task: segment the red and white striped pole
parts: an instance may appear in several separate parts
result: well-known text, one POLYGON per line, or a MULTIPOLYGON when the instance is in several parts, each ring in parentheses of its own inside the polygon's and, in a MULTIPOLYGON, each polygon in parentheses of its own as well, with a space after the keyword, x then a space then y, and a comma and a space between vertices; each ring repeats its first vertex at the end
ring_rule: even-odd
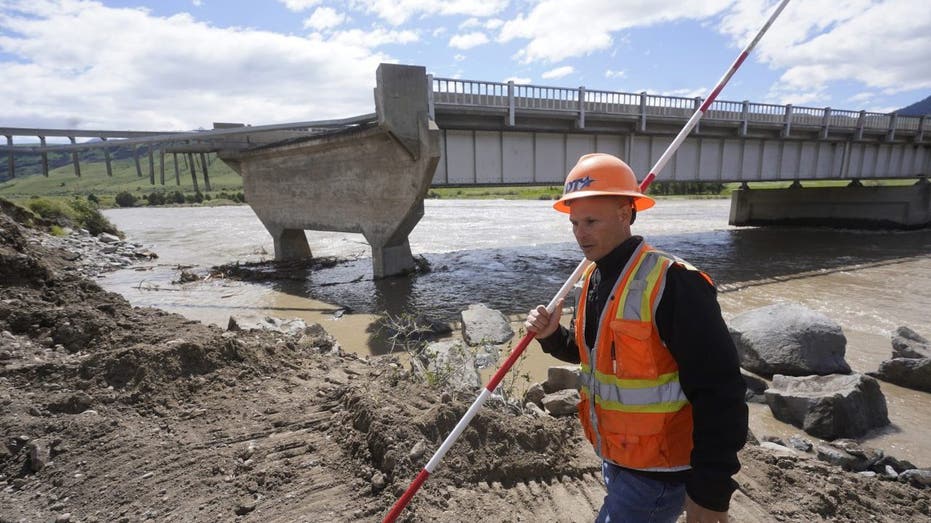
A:
POLYGON ((687 136, 695 126, 739 67, 782 11, 787 4, 789 0, 782 0, 765 24, 761 27, 753 40, 742 51, 699 108, 690 118, 686 124, 640 184, 640 191, 645 192, 687 136))
MULTIPOLYGON (((383 523, 393 523, 397 518, 421 486, 435 470, 446 454, 535 336, 529 331, 519 342, 510 355, 494 375, 464 415, 421 471, 383 519, 383 523)), ((700 119, 721 90, 781 12, 789 0, 783 0, 759 31, 751 43, 744 49, 701 106, 692 116, 681 131, 667 148, 640 185, 641 193, 646 190, 700 119)), ((587 259, 583 259, 546 307, 551 314, 554 310, 556 303, 565 297, 590 263, 587 259)))
MULTIPOLYGON (((476 399, 439 448, 383 520, 384 523, 394 522, 419 488, 434 471, 445 455, 461 434, 529 344, 534 338, 534 333, 528 332, 519 342, 505 361, 492 377, 476 399)), ((548 311, 553 312, 557 303, 567 295, 575 283, 581 276, 585 269, 591 262, 583 259, 546 307, 548 311)))

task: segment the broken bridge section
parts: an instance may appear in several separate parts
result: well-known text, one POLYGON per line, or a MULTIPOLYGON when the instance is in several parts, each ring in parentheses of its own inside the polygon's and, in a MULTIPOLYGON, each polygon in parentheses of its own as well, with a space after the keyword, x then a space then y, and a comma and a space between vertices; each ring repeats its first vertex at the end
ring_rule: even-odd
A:
POLYGON ((259 145, 247 138, 241 146, 220 151, 218 156, 242 175, 246 200, 272 236, 277 261, 308 258, 312 255, 304 230, 362 233, 371 246, 374 277, 379 278, 410 272, 415 266, 407 237, 424 214, 423 201, 440 157, 440 132, 428 114, 427 79, 425 67, 381 64, 376 73, 375 118, 353 126, 309 136, 301 133, 284 133, 269 142, 269 136, 249 135, 264 140, 259 145))

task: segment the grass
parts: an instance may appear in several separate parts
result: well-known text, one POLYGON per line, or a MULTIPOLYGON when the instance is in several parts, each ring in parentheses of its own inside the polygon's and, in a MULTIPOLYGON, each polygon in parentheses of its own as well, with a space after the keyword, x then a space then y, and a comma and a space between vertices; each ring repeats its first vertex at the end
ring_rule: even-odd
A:
MULTIPOLYGON (((187 194, 195 193, 190 171, 180 154, 179 157, 180 185, 176 182, 172 155, 165 155, 165 185, 161 185, 159 159, 155 157, 154 166, 156 185, 150 183, 148 157, 140 157, 140 166, 144 176, 138 177, 133 159, 113 160, 112 165, 112 177, 107 176, 104 162, 81 162, 81 177, 75 176, 72 165, 67 165, 51 170, 49 176, 35 175, 14 178, 0 184, 0 196, 23 204, 33 197, 87 197, 92 194, 99 199, 101 207, 113 207, 116 194, 125 190, 139 197, 157 190, 172 191, 179 190, 187 194)), ((242 190, 242 178, 214 155, 208 155, 208 172, 211 184, 211 192, 205 190, 200 162, 197 161, 198 188, 202 193, 237 192, 242 190)))
POLYGON ((96 204, 84 198, 77 196, 69 198, 47 198, 33 197, 25 201, 24 207, 36 215, 50 222, 49 232, 56 236, 65 236, 65 227, 74 228, 83 228, 95 236, 104 232, 119 235, 118 230, 100 211, 96 204))

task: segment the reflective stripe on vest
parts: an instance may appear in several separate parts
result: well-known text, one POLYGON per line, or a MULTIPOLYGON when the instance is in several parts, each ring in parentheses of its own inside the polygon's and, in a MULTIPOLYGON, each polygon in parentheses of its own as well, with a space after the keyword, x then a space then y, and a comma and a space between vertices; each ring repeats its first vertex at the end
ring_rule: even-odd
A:
POLYGON ((647 290, 653 290, 661 274, 664 274, 664 269, 668 266, 668 262, 664 262, 663 258, 654 251, 649 251, 641 256, 633 270, 634 274, 627 286, 623 289, 620 299, 623 305, 618 308, 617 318, 621 319, 645 321, 652 321, 652 309, 650 305, 651 297, 647 290))
POLYGON ((654 380, 642 379, 624 379, 596 371, 592 373, 589 365, 582 365, 580 378, 582 390, 603 408, 623 412, 637 412, 660 413, 675 412, 689 403, 678 381, 678 372, 665 374, 654 380))

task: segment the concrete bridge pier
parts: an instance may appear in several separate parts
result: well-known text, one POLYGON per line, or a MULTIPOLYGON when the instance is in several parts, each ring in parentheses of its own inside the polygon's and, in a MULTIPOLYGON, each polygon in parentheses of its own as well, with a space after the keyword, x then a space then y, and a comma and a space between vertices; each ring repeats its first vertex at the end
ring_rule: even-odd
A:
POLYGON ((312 254, 304 230, 298 229, 287 229, 271 224, 272 225, 263 222, 273 239, 274 249, 276 260, 290 260, 312 258, 312 254))
POLYGON ((865 187, 857 183, 844 187, 805 188, 800 184, 784 189, 754 189, 742 188, 732 193, 729 224, 734 225, 806 225, 882 229, 917 229, 931 226, 931 184, 922 176, 917 183, 907 186, 881 186, 865 187))
POLYGON ((240 172, 247 201, 274 239, 276 260, 284 260, 311 257, 304 230, 314 230, 362 233, 372 248, 373 277, 380 278, 409 272, 416 267, 407 238, 424 213, 423 201, 432 180, 440 155, 440 131, 428 115, 426 70, 422 67, 382 64, 377 70, 375 95, 376 117, 373 121, 336 132, 311 136, 292 136, 273 142, 220 153, 221 158, 240 172))

